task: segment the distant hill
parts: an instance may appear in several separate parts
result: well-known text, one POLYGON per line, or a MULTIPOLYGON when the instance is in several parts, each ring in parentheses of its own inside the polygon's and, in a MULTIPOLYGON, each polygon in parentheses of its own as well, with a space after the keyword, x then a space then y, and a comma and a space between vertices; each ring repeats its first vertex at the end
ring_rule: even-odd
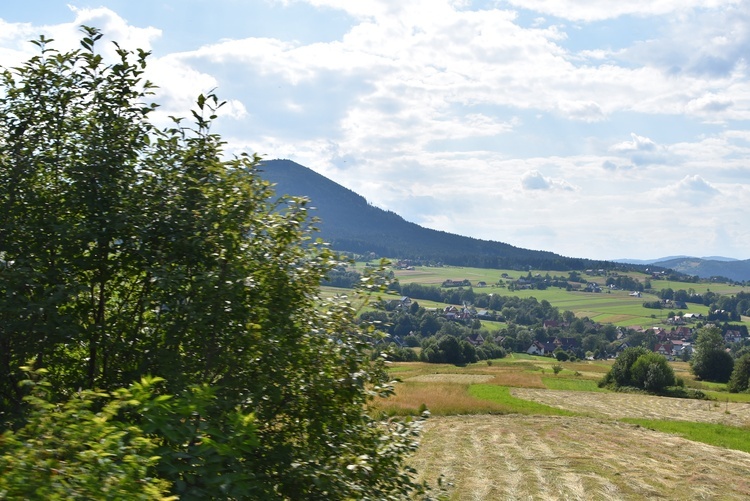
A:
POLYGON ((654 263, 655 265, 677 271, 684 274, 697 276, 701 278, 722 277, 728 278, 734 281, 750 281, 750 259, 746 260, 720 260, 716 258, 709 259, 705 258, 684 257, 665 260, 654 263))
POLYGON ((750 281, 750 260, 740 260, 719 256, 699 257, 683 256, 671 256, 661 258, 645 260, 625 259, 617 259, 616 262, 641 265, 654 265, 681 273, 702 278, 723 277, 737 282, 750 281))
POLYGON ((618 259, 614 259, 614 261, 619 263, 634 264, 646 265, 683 259, 712 261, 733 262, 741 261, 740 260, 733 258, 718 256, 708 256, 699 258, 685 255, 680 255, 678 256, 672 256, 650 259, 630 259, 626 258, 618 259))
POLYGON ((262 178, 276 184, 276 193, 307 197, 311 200, 312 214, 321 219, 319 236, 329 243, 335 250, 359 253, 374 252, 379 255, 397 258, 442 262, 449 265, 494 268, 521 269, 579 270, 589 268, 611 268, 624 266, 611 262, 565 257, 550 252, 524 249, 504 243, 477 239, 425 228, 405 220, 395 213, 378 208, 368 203, 363 197, 348 189, 303 166, 288 160, 270 160, 262 162, 260 169, 262 178))

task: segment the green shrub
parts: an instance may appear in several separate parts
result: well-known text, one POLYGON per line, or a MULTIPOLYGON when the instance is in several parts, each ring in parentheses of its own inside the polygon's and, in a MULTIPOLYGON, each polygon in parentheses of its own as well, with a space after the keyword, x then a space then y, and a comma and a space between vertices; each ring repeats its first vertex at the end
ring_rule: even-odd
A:
MULTIPOLYGON (((50 402, 49 383, 28 381, 23 382, 32 391, 25 399, 29 407, 26 424, 16 431, 8 430, 0 438, 0 499, 38 499, 53 500, 76 499, 140 500, 165 499, 170 487, 169 482, 154 477, 155 467, 159 460, 156 441, 137 426, 117 419, 123 413, 142 412, 150 406, 169 397, 154 395, 153 386, 157 379, 143 379, 137 400, 132 387, 107 393, 84 390, 57 404, 50 402)), ((37 377, 45 371, 36 371, 37 377)))

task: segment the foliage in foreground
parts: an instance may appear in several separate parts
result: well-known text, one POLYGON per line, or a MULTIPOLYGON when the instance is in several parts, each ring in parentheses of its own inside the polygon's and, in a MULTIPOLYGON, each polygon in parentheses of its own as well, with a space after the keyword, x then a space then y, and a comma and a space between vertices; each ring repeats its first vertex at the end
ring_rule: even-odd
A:
MULTIPOLYGON (((50 402, 48 383, 27 380, 25 386, 31 387, 31 394, 26 398, 30 407, 25 426, 14 432, 8 429, 0 438, 0 499, 92 499, 105 498, 113 500, 149 499, 165 499, 170 486, 167 481, 149 476, 158 461, 156 440, 149 436, 139 427, 118 419, 119 413, 141 411, 162 398, 153 394, 150 387, 155 380, 144 380, 137 391, 134 387, 110 393, 83 390, 62 404, 57 405, 50 402)), ((40 377, 45 371, 39 370, 35 375, 40 377)))
MULTIPOLYGON (((92 410, 83 420, 118 430, 131 430, 133 455, 144 453, 125 474, 125 481, 145 467, 157 490, 168 484, 181 499, 241 498, 346 499, 390 499, 421 490, 404 461, 417 445, 419 421, 382 421, 370 411, 372 398, 393 391, 381 359, 370 362, 371 329, 354 323, 356 311, 347 301, 332 301, 320 308, 318 292, 321 279, 341 262, 321 243, 312 241, 313 229, 303 199, 278 198, 257 175, 258 157, 246 155, 225 159, 222 139, 210 130, 222 104, 214 95, 199 96, 192 124, 176 118, 170 128, 159 130, 148 119, 156 105, 145 103, 152 85, 142 80, 148 54, 117 49, 115 61, 108 65, 96 49, 101 33, 85 27, 80 50, 60 54, 43 37, 35 42, 41 54, 0 76, 0 361, 0 429, 21 428, 5 436, 3 454, 30 439, 33 427, 53 426, 48 416, 61 416, 59 434, 78 438, 84 429, 64 416, 81 406, 92 410), (173 397, 126 409, 117 402, 124 390, 148 374, 164 378, 162 393, 173 397), (44 370, 48 401, 29 401, 21 368, 30 360, 44 370), (158 461, 152 461, 152 444, 158 446, 158 461)), ((30 452, 28 467, 12 470, 30 482, 38 475, 61 475, 60 482, 93 482, 99 474, 84 465, 51 466, 30 452)), ((72 442, 58 443, 48 434, 40 434, 39 445, 72 462, 98 453, 94 445, 80 452, 72 442)))

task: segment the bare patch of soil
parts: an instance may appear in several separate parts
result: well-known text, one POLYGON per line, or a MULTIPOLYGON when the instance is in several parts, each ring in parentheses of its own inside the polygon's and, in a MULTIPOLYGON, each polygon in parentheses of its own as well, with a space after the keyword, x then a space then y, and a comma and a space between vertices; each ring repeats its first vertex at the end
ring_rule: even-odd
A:
POLYGON ((710 401, 661 397, 646 395, 618 393, 580 392, 573 391, 526 388, 511 388, 511 394, 516 397, 588 415, 595 415, 617 418, 629 417, 635 418, 693 421, 698 422, 717 423, 734 426, 750 426, 750 404, 745 403, 710 401))
POLYGON ((483 415, 435 417, 427 421, 421 447, 411 461, 423 479, 435 486, 440 476, 451 500, 612 500, 655 499, 695 500, 702 499, 738 500, 750 498, 750 454, 707 445, 623 423, 595 418, 483 415))

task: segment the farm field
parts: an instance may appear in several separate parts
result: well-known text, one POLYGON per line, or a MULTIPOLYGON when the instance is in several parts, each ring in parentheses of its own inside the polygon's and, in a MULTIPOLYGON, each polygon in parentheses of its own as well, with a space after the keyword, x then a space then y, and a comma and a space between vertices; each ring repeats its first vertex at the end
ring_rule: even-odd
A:
MULTIPOLYGON (((610 392, 597 388, 596 381, 611 367, 608 362, 563 362, 558 375, 551 371, 556 362, 548 358, 516 354, 507 358, 462 367, 419 363, 393 363, 390 373, 400 379, 393 402, 383 403, 383 409, 395 414, 405 413, 416 414, 426 405, 434 415, 426 421, 420 448, 411 461, 423 479, 440 488, 441 499, 462 500, 531 499, 619 500, 624 499, 747 499, 750 495, 750 402, 693 400, 610 392), (672 424, 676 430, 667 433, 655 430, 668 429, 672 424)), ((708 385, 689 380, 691 386, 708 389, 708 385)), ((684 378, 685 363, 674 366, 684 378)))
MULTIPOLYGON (((671 310, 667 309, 650 309, 642 307, 645 301, 653 301, 658 299, 656 295, 645 293, 640 297, 631 297, 628 290, 605 290, 599 294, 579 291, 568 291, 554 287, 543 290, 510 290, 503 285, 497 285, 498 280, 517 279, 527 274, 514 270, 502 270, 447 266, 445 267, 417 267, 413 270, 402 270, 394 269, 394 275, 402 284, 415 283, 438 286, 448 279, 455 280, 468 279, 474 286, 474 292, 480 294, 496 294, 506 296, 533 297, 540 301, 545 300, 562 311, 569 310, 573 312, 579 317, 587 317, 599 323, 609 323, 624 327, 646 327, 663 324, 671 310), (476 287, 478 281, 487 282, 487 287, 476 287), (501 279, 503 273, 509 274, 510 279, 501 279)), ((749 292, 750 288, 718 283, 691 283, 660 280, 651 280, 652 288, 656 290, 667 288, 688 290, 692 288, 699 293, 710 291, 721 294, 735 294, 740 291, 749 292)), ((690 302, 685 313, 699 313, 705 316, 708 312, 708 307, 690 302)), ((581 273, 583 277, 590 281, 598 283, 603 286, 607 277, 602 275, 581 273)), ((533 274, 567 276, 565 272, 556 271, 534 270, 533 274)), ((423 306, 429 308, 445 307, 443 303, 416 300, 423 306)), ((650 276, 640 273, 624 273, 643 282, 650 276)), ((364 263, 357 263, 358 271, 364 271, 364 263)), ((750 318, 743 318, 743 322, 750 327, 750 318)), ((487 325, 490 329, 498 327, 493 325, 487 325)))

